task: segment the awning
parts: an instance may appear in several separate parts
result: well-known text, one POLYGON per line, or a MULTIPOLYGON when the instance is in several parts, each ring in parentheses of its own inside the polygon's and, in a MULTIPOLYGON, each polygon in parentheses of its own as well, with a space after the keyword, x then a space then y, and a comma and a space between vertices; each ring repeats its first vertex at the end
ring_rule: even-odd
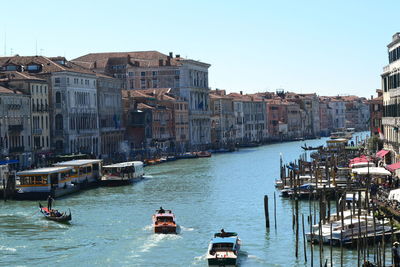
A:
POLYGON ((364 155, 359 156, 361 157, 357 157, 350 160, 350 164, 365 162, 369 162, 369 159, 364 155))
POLYGON ((398 163, 391 164, 386 166, 386 169, 392 172, 400 168, 400 162, 396 162, 398 163))
POLYGON ((377 157, 382 158, 387 154, 390 152, 387 150, 381 149, 383 150, 378 151, 376 154, 377 157))
POLYGON ((368 175, 366 174, 375 175, 379 175, 388 176, 392 174, 387 170, 385 168, 379 167, 365 167, 363 168, 357 168, 352 170, 352 172, 361 175, 368 175))

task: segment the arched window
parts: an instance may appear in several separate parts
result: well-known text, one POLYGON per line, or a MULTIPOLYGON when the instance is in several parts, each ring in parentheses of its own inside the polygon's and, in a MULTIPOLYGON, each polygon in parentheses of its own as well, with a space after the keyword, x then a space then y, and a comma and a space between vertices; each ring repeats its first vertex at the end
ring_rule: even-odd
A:
POLYGON ((56 92, 56 103, 61 103, 61 93, 60 92, 56 92))
POLYGON ((56 130, 62 130, 63 128, 63 116, 61 114, 57 114, 55 117, 55 126, 56 130))

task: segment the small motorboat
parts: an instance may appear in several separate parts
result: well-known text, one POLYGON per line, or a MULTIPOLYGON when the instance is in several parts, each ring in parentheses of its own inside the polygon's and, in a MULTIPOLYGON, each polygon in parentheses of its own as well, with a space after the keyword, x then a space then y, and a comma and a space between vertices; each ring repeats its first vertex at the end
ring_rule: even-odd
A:
POLYGON ((199 151, 201 152, 196 152, 197 156, 200 157, 211 157, 212 153, 208 151, 199 151))
POLYGON ((207 259, 209 266, 236 266, 241 243, 241 241, 238 237, 237 233, 233 232, 226 232, 222 231, 221 233, 215 233, 213 238, 210 243, 207 254, 207 259))
POLYGON ((171 233, 176 234, 177 227, 175 217, 171 210, 167 210, 161 209, 160 210, 156 210, 156 213, 152 216, 153 224, 153 228, 155 233, 160 233, 167 234, 171 233))
POLYGON ((70 210, 68 215, 66 212, 64 212, 62 213, 57 210, 53 209, 49 210, 47 207, 43 207, 40 202, 39 204, 40 212, 44 215, 46 219, 52 220, 58 222, 67 222, 71 220, 72 218, 70 210))

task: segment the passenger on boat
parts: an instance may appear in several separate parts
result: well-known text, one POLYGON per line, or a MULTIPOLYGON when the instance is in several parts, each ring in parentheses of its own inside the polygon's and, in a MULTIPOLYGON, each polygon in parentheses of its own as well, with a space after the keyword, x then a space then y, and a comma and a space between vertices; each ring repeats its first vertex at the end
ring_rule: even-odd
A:
POLYGON ((395 267, 399 267, 400 265, 400 255, 399 246, 399 242, 395 242, 393 243, 392 252, 393 256, 394 264, 395 267))
POLYGON ((165 210, 161 207, 160 206, 159 213, 165 213, 165 210))
POLYGON ((223 230, 225 229, 221 229, 221 233, 220 236, 222 237, 226 237, 227 235, 227 233, 223 230))

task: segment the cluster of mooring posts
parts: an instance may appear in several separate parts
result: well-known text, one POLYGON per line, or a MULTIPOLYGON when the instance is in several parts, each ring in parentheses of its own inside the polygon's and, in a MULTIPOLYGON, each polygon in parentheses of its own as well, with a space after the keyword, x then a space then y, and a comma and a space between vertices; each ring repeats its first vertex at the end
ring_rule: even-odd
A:
MULTIPOLYGON (((295 257, 299 258, 299 249, 303 246, 304 261, 311 265, 330 266, 349 266, 343 261, 346 250, 357 250, 357 266, 391 266, 395 264, 392 246, 400 238, 400 231, 396 226, 400 217, 400 202, 395 205, 388 205, 388 189, 382 186, 393 180, 390 172, 381 167, 380 158, 371 155, 363 146, 348 146, 347 139, 332 139, 327 142, 327 147, 302 147, 306 150, 314 150, 308 158, 307 153, 301 154, 298 160, 284 165, 281 154, 280 163, 280 179, 275 181, 275 185, 280 191, 281 197, 290 199, 293 205, 292 214, 292 229, 295 235, 295 257), (333 246, 340 247, 340 262, 333 260, 333 246), (308 204, 308 213, 299 214, 299 201, 303 207, 308 204), (324 252, 329 246, 329 254, 324 252), (299 237, 302 237, 302 245, 299 237), (391 254, 391 259, 387 256, 391 254)), ((266 221, 266 227, 270 229, 268 205, 268 196, 264 196, 264 202, 266 221)), ((274 191, 274 226, 277 230, 276 205, 276 195, 274 191)))

